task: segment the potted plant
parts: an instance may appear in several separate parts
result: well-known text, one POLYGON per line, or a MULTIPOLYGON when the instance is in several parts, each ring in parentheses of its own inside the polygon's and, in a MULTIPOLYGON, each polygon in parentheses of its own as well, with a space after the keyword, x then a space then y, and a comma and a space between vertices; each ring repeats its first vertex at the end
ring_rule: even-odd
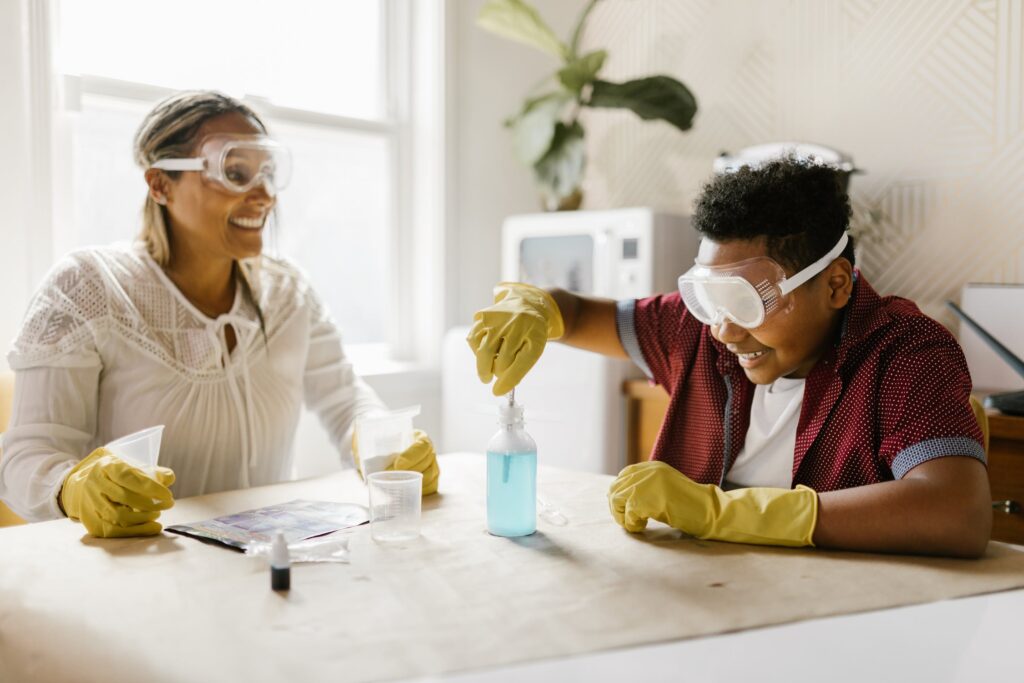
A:
POLYGON ((590 0, 584 9, 567 44, 560 41, 540 17, 536 9, 523 0, 489 0, 482 8, 477 21, 482 28, 550 54, 560 61, 560 67, 530 92, 519 112, 504 123, 512 131, 516 155, 521 162, 532 168, 546 210, 577 209, 583 200, 581 187, 585 164, 584 130, 579 118, 584 107, 629 109, 644 120, 661 119, 683 131, 690 128, 698 106, 694 96, 684 84, 670 76, 658 75, 617 83, 600 79, 599 75, 608 55, 606 49, 579 54, 580 42, 587 19, 599 0, 590 0))

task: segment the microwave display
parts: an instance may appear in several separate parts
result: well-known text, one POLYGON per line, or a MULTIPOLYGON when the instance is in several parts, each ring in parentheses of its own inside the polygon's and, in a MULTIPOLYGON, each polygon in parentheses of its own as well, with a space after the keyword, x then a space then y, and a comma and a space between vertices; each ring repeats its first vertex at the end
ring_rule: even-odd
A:
POLYGON ((624 238, 622 241, 622 260, 634 260, 638 258, 638 238, 624 238))
POLYGON ((589 235, 559 235, 522 238, 520 244, 519 275, 520 281, 540 287, 558 287, 577 293, 592 294, 594 286, 594 238, 589 235))

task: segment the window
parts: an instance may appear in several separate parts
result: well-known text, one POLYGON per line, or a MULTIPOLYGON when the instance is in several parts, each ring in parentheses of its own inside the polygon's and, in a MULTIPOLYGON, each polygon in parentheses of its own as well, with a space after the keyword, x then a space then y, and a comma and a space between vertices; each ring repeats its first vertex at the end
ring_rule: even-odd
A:
POLYGON ((141 173, 132 160, 131 139, 144 114, 162 97, 178 89, 216 89, 245 100, 261 114, 272 134, 291 149, 294 159, 293 179, 278 200, 279 219, 266 243, 269 251, 290 257, 306 270, 340 326, 347 344, 395 344, 402 331, 394 330, 394 306, 404 298, 397 288, 398 246, 406 241, 405 177, 396 161, 409 155, 404 87, 409 83, 404 45, 409 11, 400 0, 305 0, 299 4, 265 0, 179 0, 172 5, 131 0, 95 0, 91 2, 62 2, 58 11, 54 65, 63 78, 65 107, 58 119, 56 193, 66 205, 57 207, 53 250, 57 255, 79 246, 135 238, 145 191, 141 173))

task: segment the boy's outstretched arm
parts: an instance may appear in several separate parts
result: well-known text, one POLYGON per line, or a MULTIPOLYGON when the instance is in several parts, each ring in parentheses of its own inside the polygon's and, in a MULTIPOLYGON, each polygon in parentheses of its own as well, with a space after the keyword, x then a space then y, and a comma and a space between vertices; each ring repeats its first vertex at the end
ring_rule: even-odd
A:
POLYGON ((992 518, 991 496, 986 467, 973 457, 942 457, 927 461, 911 469, 902 479, 841 490, 819 493, 818 521, 812 538, 818 547, 863 551, 907 553, 963 557, 977 557, 984 553, 991 532, 992 518))
POLYGON ((616 322, 616 304, 615 300, 578 295, 562 289, 548 290, 562 313, 565 331, 559 341, 567 345, 613 357, 626 359, 628 356, 619 339, 616 322))

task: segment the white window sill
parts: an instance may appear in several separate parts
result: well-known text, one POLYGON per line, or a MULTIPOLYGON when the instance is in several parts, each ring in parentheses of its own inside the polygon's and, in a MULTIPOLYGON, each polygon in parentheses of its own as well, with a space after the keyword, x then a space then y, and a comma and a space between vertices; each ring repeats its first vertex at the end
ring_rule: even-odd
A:
POLYGON ((410 361, 401 361, 391 358, 388 345, 380 343, 346 345, 345 351, 357 374, 365 379, 371 379, 377 377, 392 377, 396 375, 404 375, 408 376, 424 374, 436 374, 438 369, 422 363, 410 361))

